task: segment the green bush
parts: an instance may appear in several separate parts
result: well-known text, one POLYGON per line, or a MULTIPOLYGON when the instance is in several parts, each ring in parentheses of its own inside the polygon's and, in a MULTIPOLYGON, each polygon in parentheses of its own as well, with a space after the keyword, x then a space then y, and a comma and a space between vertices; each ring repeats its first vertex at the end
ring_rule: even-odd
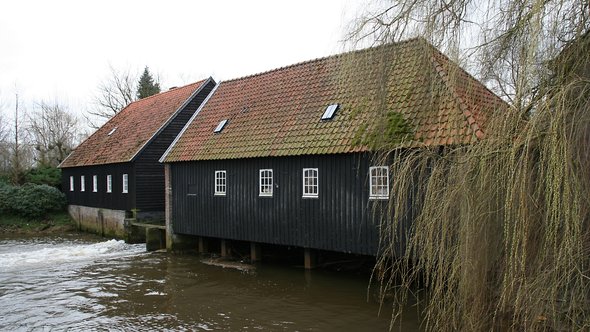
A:
POLYGON ((14 213, 22 217, 31 219, 44 217, 50 212, 63 210, 66 205, 66 200, 65 195, 56 188, 48 185, 26 184, 20 187, 13 187, 12 197, 8 201, 9 209, 14 213))
POLYGON ((58 167, 44 166, 39 166, 28 171, 25 177, 26 183, 40 184, 44 184, 58 188, 60 188, 61 184, 61 171, 58 167))
POLYGON ((5 214, 13 213, 13 207, 16 203, 15 199, 17 187, 11 185, 6 183, 0 182, 0 213, 5 214))

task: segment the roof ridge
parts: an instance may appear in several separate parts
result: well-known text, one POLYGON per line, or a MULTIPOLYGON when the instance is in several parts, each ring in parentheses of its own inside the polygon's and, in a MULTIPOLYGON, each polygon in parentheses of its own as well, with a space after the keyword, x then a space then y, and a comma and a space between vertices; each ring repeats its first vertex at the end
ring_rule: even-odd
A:
POLYGON ((270 74, 274 72, 280 71, 291 68, 307 65, 311 63, 323 61, 333 58, 337 58, 351 55, 357 53, 361 53, 370 51, 375 49, 394 45, 397 46, 410 43, 412 42, 416 42, 424 39, 421 37, 414 37, 401 41, 395 42, 353 50, 345 52, 307 60, 293 64, 279 67, 272 69, 256 73, 235 78, 223 81, 226 83, 230 83, 242 80, 270 74))
POLYGON ((179 89, 183 89, 196 84, 202 85, 206 80, 207 79, 204 79, 199 81, 191 83, 178 87, 169 88, 168 90, 160 92, 156 94, 145 97, 134 101, 125 107, 126 108, 130 105, 137 102, 147 100, 151 98, 153 98, 164 95, 165 94, 170 93, 179 89))

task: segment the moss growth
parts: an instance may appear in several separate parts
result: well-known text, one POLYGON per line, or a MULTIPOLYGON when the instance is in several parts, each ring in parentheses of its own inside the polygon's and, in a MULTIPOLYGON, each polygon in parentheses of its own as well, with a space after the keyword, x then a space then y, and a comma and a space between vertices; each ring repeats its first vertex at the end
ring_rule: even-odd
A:
POLYGON ((406 140, 412 137, 414 131, 412 129, 401 113, 390 111, 383 116, 383 120, 379 122, 378 125, 371 129, 365 124, 359 127, 353 139, 353 144, 367 146, 373 150, 378 150, 394 148, 406 140))

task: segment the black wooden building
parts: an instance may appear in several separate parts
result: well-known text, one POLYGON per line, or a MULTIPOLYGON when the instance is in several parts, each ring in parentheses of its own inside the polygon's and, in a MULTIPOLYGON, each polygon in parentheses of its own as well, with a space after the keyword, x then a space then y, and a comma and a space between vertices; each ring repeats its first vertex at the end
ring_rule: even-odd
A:
POLYGON ((120 237, 123 237, 123 219, 127 216, 134 215, 145 218, 163 218, 165 205, 164 196, 164 167, 158 160, 183 127, 195 113, 210 93, 216 83, 210 78, 203 81, 177 88, 133 102, 112 118, 82 143, 61 163, 62 175, 62 187, 68 199, 69 211, 83 229, 120 237))
POLYGON ((199 113, 185 128, 161 160, 166 163, 170 191, 167 221, 170 231, 177 234, 368 255, 377 254, 379 213, 388 202, 391 184, 396 178, 387 165, 377 162, 373 155, 376 141, 398 142, 398 148, 471 144, 483 137, 486 114, 504 106, 502 101, 477 81, 422 39, 414 39, 405 42, 318 59, 238 79, 220 82, 199 113))

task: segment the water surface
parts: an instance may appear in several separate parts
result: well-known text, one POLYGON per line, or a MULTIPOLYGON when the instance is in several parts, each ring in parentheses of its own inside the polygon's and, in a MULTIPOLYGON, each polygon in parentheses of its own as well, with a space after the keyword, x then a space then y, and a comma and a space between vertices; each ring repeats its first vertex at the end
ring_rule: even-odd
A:
MULTIPOLYGON (((62 238, 0 239, 0 330, 136 330, 145 331, 158 330, 181 331, 189 330, 266 331, 384 331, 388 329, 389 312, 378 314, 379 306, 374 300, 367 301, 367 276, 321 271, 307 272, 299 268, 260 264, 251 272, 203 264, 198 256, 145 252, 144 245, 131 245, 118 241, 76 235, 62 238)), ((399 329, 405 331, 416 330, 416 323, 409 321, 399 329)))

